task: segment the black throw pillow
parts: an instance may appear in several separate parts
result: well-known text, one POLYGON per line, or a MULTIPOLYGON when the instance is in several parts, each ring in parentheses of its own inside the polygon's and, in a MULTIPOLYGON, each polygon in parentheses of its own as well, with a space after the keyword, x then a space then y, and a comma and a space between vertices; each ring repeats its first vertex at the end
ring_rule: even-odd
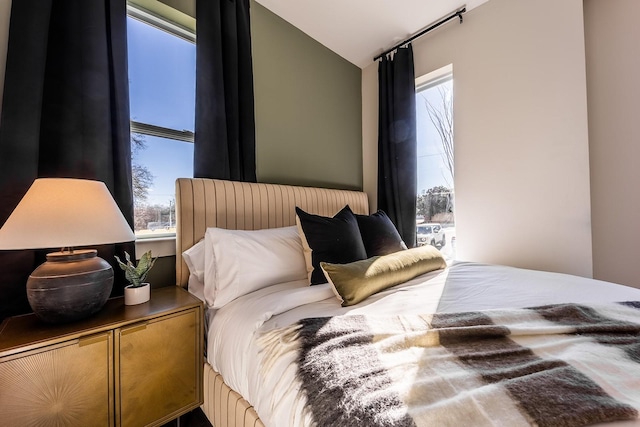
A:
POLYGON ((327 282, 319 263, 322 262, 341 264, 367 259, 367 253, 362 240, 356 217, 347 205, 332 218, 307 213, 296 206, 296 211, 303 234, 303 247, 305 244, 305 240, 311 250, 311 263, 313 268, 310 278, 310 284, 313 285, 327 282))
POLYGON ((368 258, 385 255, 407 249, 406 245, 399 234, 395 226, 384 211, 380 210, 371 215, 355 215, 368 258))

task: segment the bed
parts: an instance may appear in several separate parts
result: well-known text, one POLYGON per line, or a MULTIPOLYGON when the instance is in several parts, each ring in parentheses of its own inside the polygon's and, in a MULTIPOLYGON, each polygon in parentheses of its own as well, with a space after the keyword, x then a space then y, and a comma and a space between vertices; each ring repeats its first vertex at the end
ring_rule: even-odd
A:
MULTIPOLYGON (((214 426, 361 425, 584 425, 592 423, 620 426, 640 426, 640 369, 639 312, 640 290, 575 276, 464 262, 458 262, 426 271, 400 284, 387 286, 352 302, 338 283, 308 286, 308 277, 287 276, 287 280, 239 293, 230 287, 215 295, 216 306, 207 311, 207 361, 204 368, 204 412, 214 426), (524 365, 563 375, 540 376, 535 372, 517 374, 511 366, 488 375, 469 356, 470 342, 485 342, 489 335, 493 353, 513 350, 528 355, 524 365), (526 376, 540 381, 534 388, 548 388, 547 401, 535 401, 525 395, 515 398, 523 387, 517 378, 526 376), (583 391, 572 377, 598 376, 583 391), (490 376, 511 375, 506 392, 490 376), (579 369, 559 359, 558 353, 574 362, 576 351, 581 365, 579 369), (467 370, 449 371, 463 359, 467 370), (417 395, 431 399, 427 406, 412 397, 417 395), (330 366, 341 366, 344 372, 328 372, 330 366), (617 369, 626 373, 610 381, 617 369), (493 409, 506 418, 493 419, 493 409), (379 417, 374 409, 387 404, 379 417), (471 391, 458 391, 472 383, 471 391), (530 413, 521 408, 531 402, 530 413), (354 386, 364 376, 368 382, 354 386), (496 341, 508 346, 496 349, 496 341), (365 336, 368 346, 359 345, 365 336), (433 330, 425 334, 424 324, 433 330)), ((312 215, 331 217, 348 205, 356 217, 371 217, 365 192, 199 179, 179 179, 176 183, 177 247, 176 267, 177 283, 207 301, 207 292, 181 254, 204 244, 206 234, 213 252, 235 247, 236 239, 245 239, 245 235, 233 234, 234 230, 263 230, 265 235, 290 236, 296 223, 296 206, 312 215)), ((219 274, 236 269, 246 274, 251 263, 277 263, 282 260, 251 256, 261 253, 250 246, 239 246, 237 256, 217 256, 219 274)), ((295 263, 308 263, 308 259, 296 256, 295 263)), ((245 276, 248 283, 265 277, 245 276)), ((395 254, 379 256, 382 261, 395 254)))

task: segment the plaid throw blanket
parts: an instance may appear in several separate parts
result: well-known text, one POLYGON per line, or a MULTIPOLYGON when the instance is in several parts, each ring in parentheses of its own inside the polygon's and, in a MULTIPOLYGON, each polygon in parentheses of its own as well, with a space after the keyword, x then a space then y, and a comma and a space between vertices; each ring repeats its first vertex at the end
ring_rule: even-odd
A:
POLYGON ((297 352, 297 378, 306 410, 318 426, 527 426, 579 426, 602 422, 640 419, 640 301, 592 306, 567 304, 520 309, 387 317, 363 316, 359 315, 304 319, 289 327, 266 332, 261 339, 265 369, 285 352, 297 352))

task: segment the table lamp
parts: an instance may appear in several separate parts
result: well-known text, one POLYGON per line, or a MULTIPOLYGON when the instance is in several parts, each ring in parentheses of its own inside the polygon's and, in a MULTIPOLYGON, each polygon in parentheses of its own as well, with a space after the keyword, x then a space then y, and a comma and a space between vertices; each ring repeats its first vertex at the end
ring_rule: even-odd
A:
POLYGON ((42 178, 35 181, 0 230, 0 250, 40 249, 61 247, 61 251, 46 254, 47 261, 31 273, 27 282, 27 297, 33 312, 43 321, 53 323, 69 322, 87 317, 99 311, 109 297, 113 284, 113 270, 109 263, 97 256, 97 249, 76 250, 72 248, 133 241, 135 236, 104 183, 99 181, 63 178, 42 178))

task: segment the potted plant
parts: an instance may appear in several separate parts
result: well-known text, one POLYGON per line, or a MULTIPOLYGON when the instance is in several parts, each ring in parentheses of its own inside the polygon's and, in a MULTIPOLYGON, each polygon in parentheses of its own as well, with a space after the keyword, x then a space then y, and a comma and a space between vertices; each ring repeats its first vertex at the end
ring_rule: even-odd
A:
POLYGON ((150 284, 145 281, 147 275, 153 266, 157 258, 152 258, 151 251, 144 253, 141 257, 136 267, 130 259, 130 255, 125 251, 125 257, 126 263, 121 261, 119 257, 115 256, 119 266, 125 273, 125 277, 130 284, 124 288, 124 293, 125 305, 134 305, 146 302, 150 299, 150 284))

